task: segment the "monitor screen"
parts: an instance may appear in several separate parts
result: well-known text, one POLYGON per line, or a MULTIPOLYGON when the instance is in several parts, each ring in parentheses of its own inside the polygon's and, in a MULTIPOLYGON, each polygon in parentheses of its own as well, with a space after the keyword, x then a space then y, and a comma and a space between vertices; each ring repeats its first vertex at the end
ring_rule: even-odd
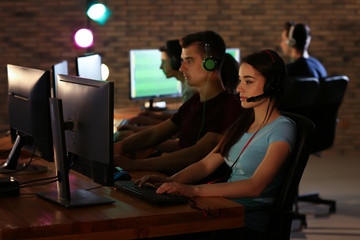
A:
POLYGON ((167 79, 164 73, 160 68, 161 62, 161 54, 160 50, 156 49, 139 49, 135 50, 130 50, 130 99, 134 100, 141 99, 167 98, 174 97, 181 97, 181 83, 174 77, 167 79))
POLYGON ((42 70, 7 64, 8 80, 8 94, 9 116, 9 121, 11 133, 11 139, 14 144, 7 161, 1 169, 5 171, 4 168, 12 171, 27 170, 25 171, 36 170, 29 167, 24 168, 17 163, 21 148, 29 152, 39 156, 49 161, 53 161, 53 150, 51 128, 49 105, 49 99, 51 95, 51 85, 50 71, 42 70))
POLYGON ((65 60, 63 61, 53 65, 52 68, 52 76, 53 80, 52 83, 54 83, 54 84, 52 92, 52 97, 55 97, 56 95, 57 88, 56 83, 57 75, 59 74, 68 75, 68 61, 65 60))
POLYGON ((86 55, 77 57, 76 60, 76 67, 77 75, 84 78, 99 80, 102 80, 101 68, 102 60, 101 56, 98 54, 88 54, 86 55))
POLYGON ((68 172, 70 168, 90 178, 97 183, 108 186, 112 186, 114 182, 113 145, 113 114, 114 86, 113 82, 108 82, 77 77, 59 74, 57 80, 57 98, 50 99, 51 122, 52 126, 55 157, 55 165, 58 178, 58 191, 52 192, 41 192, 36 194, 46 199, 60 204, 66 207, 71 207, 98 204, 109 203, 113 202, 112 200, 81 189, 70 190, 68 172))
POLYGON ((240 49, 238 48, 227 48, 226 51, 226 53, 228 53, 232 55, 236 61, 240 63, 240 49))

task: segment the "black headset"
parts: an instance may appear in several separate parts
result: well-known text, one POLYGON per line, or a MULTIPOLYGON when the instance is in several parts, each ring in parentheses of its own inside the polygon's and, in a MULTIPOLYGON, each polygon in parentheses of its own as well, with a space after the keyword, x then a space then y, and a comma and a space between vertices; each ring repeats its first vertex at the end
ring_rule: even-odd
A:
MULTIPOLYGON (((280 67, 278 70, 274 72, 274 76, 270 79, 267 80, 264 86, 264 95, 268 97, 273 97, 275 98, 281 95, 282 93, 281 81, 280 76, 280 67)), ((276 69, 276 60, 273 54, 268 50, 264 50, 264 52, 268 54, 271 58, 273 65, 276 69)))
POLYGON ((203 60, 203 61, 202 65, 204 70, 210 72, 215 70, 217 66, 217 62, 216 60, 212 58, 210 46, 210 44, 206 43, 205 44, 205 50, 206 56, 203 60))

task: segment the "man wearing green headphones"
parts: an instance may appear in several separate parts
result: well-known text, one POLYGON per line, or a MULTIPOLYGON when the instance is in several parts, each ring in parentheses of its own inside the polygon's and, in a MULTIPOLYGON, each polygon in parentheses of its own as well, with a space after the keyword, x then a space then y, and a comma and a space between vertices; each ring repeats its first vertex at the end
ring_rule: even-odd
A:
POLYGON ((222 81, 220 72, 226 49, 224 41, 219 34, 211 31, 206 31, 188 35, 181 39, 182 53, 181 55, 182 63, 180 67, 180 71, 189 85, 198 89, 198 92, 181 106, 173 117, 153 127, 135 134, 116 143, 114 147, 115 157, 115 164, 126 170, 147 170, 164 172, 169 174, 178 171, 199 160, 206 156, 218 143, 223 133, 242 113, 241 105, 238 97, 232 93, 226 91, 222 81), (157 156, 139 159, 131 159, 123 155, 148 148, 155 148, 161 143, 175 135, 176 133, 179 137, 179 141, 168 147, 167 152, 157 156))

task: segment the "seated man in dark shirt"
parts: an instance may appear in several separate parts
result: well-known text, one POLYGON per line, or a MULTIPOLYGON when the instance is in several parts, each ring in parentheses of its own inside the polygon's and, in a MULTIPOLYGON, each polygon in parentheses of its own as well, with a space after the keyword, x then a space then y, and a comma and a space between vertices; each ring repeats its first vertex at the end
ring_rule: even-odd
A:
POLYGON ((169 173, 178 171, 186 167, 191 164, 200 160, 212 151, 219 141, 222 133, 243 113, 239 97, 228 91, 226 91, 221 79, 220 71, 225 54, 225 44, 223 40, 217 33, 210 31, 206 31, 188 35, 181 39, 182 51, 181 57, 182 61, 180 69, 189 85, 197 88, 198 92, 180 107, 178 111, 172 118, 150 128, 132 135, 114 144, 115 160, 115 164, 126 170, 148 170, 159 171, 169 173), (131 153, 145 149, 155 147, 175 135, 177 133, 179 137, 179 141, 172 146, 168 146, 168 152, 159 156, 139 159, 131 159, 124 156, 124 154, 131 153))
POLYGON ((294 23, 288 22, 285 24, 285 28, 282 34, 281 41, 280 45, 284 54, 290 57, 291 63, 287 64, 288 75, 290 78, 295 77, 309 77, 322 78, 327 76, 327 72, 324 66, 315 58, 310 56, 307 50, 309 46, 311 40, 310 29, 308 25, 300 23, 296 24, 294 23))

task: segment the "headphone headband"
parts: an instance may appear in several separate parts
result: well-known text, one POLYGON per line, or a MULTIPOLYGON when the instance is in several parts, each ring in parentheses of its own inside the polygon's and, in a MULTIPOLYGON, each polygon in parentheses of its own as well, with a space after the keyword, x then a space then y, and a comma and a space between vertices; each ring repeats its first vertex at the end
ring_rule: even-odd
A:
POLYGON ((212 57, 210 47, 211 46, 207 43, 205 43, 205 50, 206 54, 208 57, 212 57))
POLYGON ((212 58, 210 44, 206 43, 205 44, 205 50, 206 56, 203 60, 203 64, 202 65, 204 70, 207 71, 214 71, 216 68, 217 62, 216 60, 212 58))
POLYGON ((295 27, 294 23, 293 25, 291 25, 289 30, 287 44, 289 45, 287 46, 294 47, 296 46, 296 41, 293 37, 293 34, 295 27))
POLYGON ((277 58, 276 53, 275 54, 271 53, 274 51, 268 50, 264 50, 264 52, 270 56, 272 64, 272 68, 276 71, 273 72, 273 76, 271 77, 272 78, 267 80, 264 86, 264 92, 265 96, 272 97, 276 97, 280 95, 281 95, 282 90, 281 89, 281 85, 280 72, 280 68, 277 66, 276 65, 277 62, 275 58, 277 58))
POLYGON ((270 55, 271 58, 273 63, 275 63, 275 60, 272 54, 267 50, 264 51, 269 55, 270 55))

